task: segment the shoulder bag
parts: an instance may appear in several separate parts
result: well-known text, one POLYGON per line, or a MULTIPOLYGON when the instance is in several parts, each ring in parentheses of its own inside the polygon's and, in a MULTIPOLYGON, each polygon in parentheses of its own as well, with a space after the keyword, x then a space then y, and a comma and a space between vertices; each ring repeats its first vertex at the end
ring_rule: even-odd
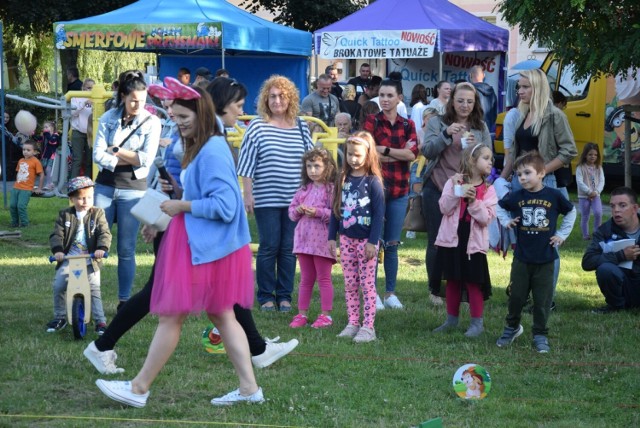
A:
POLYGON ((407 214, 406 214, 403 226, 403 230, 404 229, 408 231, 423 232, 427 231, 426 225, 422 210, 422 197, 420 194, 409 199, 407 214))
MULTIPOLYGON (((573 174, 570 163, 561 167, 554 171, 554 175, 556 179, 556 184, 557 188, 561 188, 570 186, 573 182, 573 174)), ((554 141, 559 149, 559 147, 555 139, 555 120, 553 112, 551 116, 553 131, 554 141)))

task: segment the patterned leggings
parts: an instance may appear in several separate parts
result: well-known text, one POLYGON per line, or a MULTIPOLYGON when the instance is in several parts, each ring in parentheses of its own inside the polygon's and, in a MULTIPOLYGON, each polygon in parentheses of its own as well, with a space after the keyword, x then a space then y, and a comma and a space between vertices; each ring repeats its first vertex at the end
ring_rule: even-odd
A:
POLYGON ((377 261, 376 257, 367 261, 365 257, 365 246, 368 242, 367 239, 354 239, 342 235, 340 238, 340 260, 345 281, 345 295, 349 324, 359 326, 360 312, 360 307, 359 288, 362 288, 363 300, 363 308, 364 318, 362 326, 373 330, 376 312, 376 300, 377 294, 376 289, 375 274, 377 267, 377 261))

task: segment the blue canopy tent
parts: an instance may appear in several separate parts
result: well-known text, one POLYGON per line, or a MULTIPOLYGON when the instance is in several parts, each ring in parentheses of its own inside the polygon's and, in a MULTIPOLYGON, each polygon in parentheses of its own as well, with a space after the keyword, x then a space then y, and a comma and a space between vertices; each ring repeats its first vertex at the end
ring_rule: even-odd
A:
MULTIPOLYGON (((349 46, 349 36, 357 34, 362 39, 356 43, 372 45, 372 39, 363 39, 374 35, 377 41, 373 42, 374 47, 401 45, 411 36, 415 42, 430 42, 432 49, 405 50, 388 48, 375 50, 375 52, 384 52, 386 56, 359 56, 358 53, 366 54, 374 49, 363 49, 350 58, 387 58, 388 68, 402 71, 404 81, 411 72, 404 73, 405 66, 436 55, 440 64, 433 73, 437 73, 437 80, 453 80, 463 77, 458 73, 448 75, 443 68, 448 65, 461 69, 476 64, 487 65, 486 55, 479 55, 475 58, 467 54, 464 58, 478 59, 475 61, 453 58, 451 64, 447 64, 446 53, 454 53, 491 52, 500 54, 500 64, 492 65, 499 74, 497 92, 501 94, 505 78, 506 52, 508 48, 509 32, 477 17, 446 0, 377 0, 366 7, 314 33, 315 51, 323 57, 322 47, 327 45, 328 39, 338 46, 349 46), (394 31, 405 32, 396 39, 387 37, 394 31), (433 40, 429 38, 430 32, 437 36, 433 40), (375 36, 377 31, 383 36, 375 36)), ((414 83, 422 83, 429 87, 436 83, 431 81, 426 82, 422 79, 415 79, 414 83)), ((424 69, 415 66, 415 70, 425 76, 424 69)))
POLYGON ((58 49, 78 48, 156 52, 158 56, 159 77, 176 76, 180 67, 188 67, 195 75, 195 69, 203 66, 214 72, 219 68, 227 68, 233 77, 247 86, 249 94, 246 112, 253 112, 253 99, 258 93, 261 83, 272 74, 281 74, 290 78, 299 88, 302 96, 306 96, 308 63, 312 42, 310 33, 279 25, 257 17, 223 0, 141 0, 111 12, 91 17, 53 24, 58 49))

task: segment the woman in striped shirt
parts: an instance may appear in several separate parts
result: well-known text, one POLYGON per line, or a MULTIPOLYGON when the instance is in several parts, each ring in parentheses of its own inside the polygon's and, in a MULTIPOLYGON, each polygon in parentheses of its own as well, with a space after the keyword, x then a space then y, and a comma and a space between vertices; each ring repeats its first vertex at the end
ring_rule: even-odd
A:
POLYGON ((290 311, 296 260, 292 250, 295 225, 288 217, 288 208, 300 182, 301 159, 304 153, 314 147, 307 124, 297 117, 299 106, 299 93, 293 82, 282 76, 274 75, 263 84, 258 101, 258 110, 260 117, 253 120, 244 135, 239 156, 238 175, 242 177, 244 202, 247 212, 255 214, 259 235, 259 247, 256 263, 256 274, 258 286, 257 298, 263 311, 275 311, 277 307, 282 312, 290 311))

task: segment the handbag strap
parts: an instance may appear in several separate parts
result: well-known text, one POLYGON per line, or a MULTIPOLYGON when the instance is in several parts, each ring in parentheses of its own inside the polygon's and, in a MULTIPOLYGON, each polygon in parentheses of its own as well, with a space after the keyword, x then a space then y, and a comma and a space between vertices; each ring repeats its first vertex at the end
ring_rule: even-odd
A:
POLYGON ((553 138, 557 148, 559 149, 559 144, 558 146, 557 140, 555 136, 555 114, 552 109, 551 113, 552 129, 553 138))
POLYGON ((301 122, 300 118, 296 118, 296 121, 298 126, 299 132, 300 132, 303 144, 304 146, 304 140, 305 140, 303 131, 302 126, 302 120, 301 122))
POLYGON ((301 141, 303 146, 303 150, 306 151, 305 135, 304 134, 302 125, 302 121, 298 116, 296 119, 298 127, 301 137, 301 141))
POLYGON ((120 147, 124 145, 134 133, 136 133, 141 126, 147 121, 151 118, 151 114, 144 119, 128 134, 126 138, 116 145, 114 143, 114 147, 120 147))

